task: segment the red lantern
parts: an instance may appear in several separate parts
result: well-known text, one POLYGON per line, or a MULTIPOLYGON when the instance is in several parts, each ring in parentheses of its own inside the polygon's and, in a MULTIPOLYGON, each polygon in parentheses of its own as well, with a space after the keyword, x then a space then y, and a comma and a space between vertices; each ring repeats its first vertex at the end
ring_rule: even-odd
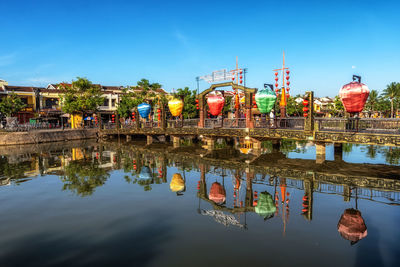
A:
POLYGON ((309 108, 306 106, 304 107, 303 108, 303 112, 308 112, 309 108))
POLYGON ((197 99, 194 101, 197 103, 199 103, 199 100, 197 99))
POLYGON ((275 77, 275 81, 278 81, 278 77, 275 77))
POLYGON ((290 71, 288 70, 287 69, 286 74, 289 75, 290 71))
POLYGON ((360 112, 362 111, 367 100, 370 92, 368 88, 365 84, 357 82, 352 82, 345 85, 340 89, 339 94, 341 100, 347 112, 352 113, 360 112))
POLYGON ((210 113, 215 116, 216 116, 221 113, 222 110, 225 103, 225 100, 223 96, 214 94, 210 94, 207 99, 207 103, 210 109, 210 113))
POLYGON ((240 80, 241 85, 242 84, 242 80, 240 80))
POLYGON ((286 83, 288 87, 290 84, 290 82, 288 81, 286 83))
POLYGON ((240 70, 240 74, 244 73, 242 72, 244 71, 240 70))
POLYGON ((286 76, 286 80, 289 80, 290 76, 286 76))
POLYGON ((240 75, 240 79, 244 78, 242 77, 244 76, 240 75))
POLYGON ((278 76, 278 72, 275 72, 275 76, 278 76))
POLYGON ((306 106, 310 103, 309 102, 308 99, 304 99, 303 101, 303 105, 306 106))
POLYGON ((288 94, 287 92, 286 97, 289 98, 290 96, 289 92, 288 94))
POLYGON ((114 113, 113 115, 112 113, 112 117, 115 117, 114 113))
POLYGON ((233 77, 232 80, 233 81, 236 79, 233 77))
POLYGON ((278 87, 278 83, 277 84, 276 82, 275 87, 278 87))
POLYGON ((256 101, 253 101, 253 104, 256 105, 256 101))
POLYGON ((288 92, 290 89, 288 86, 287 88, 288 92))
POLYGON ((196 109, 199 110, 199 107, 197 105, 196 109))
POLYGON ((308 116, 308 113, 303 113, 303 116, 306 117, 308 116))
POLYGON ((286 91, 289 92, 289 88, 286 88, 286 91))

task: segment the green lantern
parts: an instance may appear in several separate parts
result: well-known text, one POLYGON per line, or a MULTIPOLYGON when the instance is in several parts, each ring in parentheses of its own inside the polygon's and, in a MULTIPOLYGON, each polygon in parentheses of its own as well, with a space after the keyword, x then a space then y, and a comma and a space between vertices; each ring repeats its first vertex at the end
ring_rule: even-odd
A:
POLYGON ((266 219, 273 217, 273 216, 276 211, 276 207, 272 197, 268 192, 262 192, 259 197, 259 199, 255 208, 255 212, 266 219))
POLYGON ((259 91, 258 91, 255 96, 255 100, 260 113, 265 114, 269 113, 271 111, 275 104, 276 100, 276 94, 271 90, 267 89, 263 89, 259 91))

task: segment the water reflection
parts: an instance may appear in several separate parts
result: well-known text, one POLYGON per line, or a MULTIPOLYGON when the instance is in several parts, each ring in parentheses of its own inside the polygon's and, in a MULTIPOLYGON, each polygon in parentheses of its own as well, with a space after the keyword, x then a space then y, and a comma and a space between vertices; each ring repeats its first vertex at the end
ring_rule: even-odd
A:
MULTIPOLYGON (((177 149, 161 145, 146 147, 139 144, 100 144, 94 143, 76 144, 48 147, 33 147, 0 156, 0 185, 11 185, 7 189, 40 176, 46 177, 52 175, 57 177, 59 192, 70 192, 72 196, 101 199, 103 192, 111 189, 109 184, 120 177, 127 194, 143 196, 140 200, 123 198, 119 191, 113 192, 113 198, 119 199, 118 206, 145 203, 151 207, 152 199, 158 197, 156 206, 168 206, 175 217, 181 209, 185 211, 182 221, 175 223, 181 225, 185 218, 194 224, 201 222, 207 230, 217 226, 218 231, 228 231, 236 229, 249 235, 258 231, 268 231, 268 239, 280 243, 275 233, 279 233, 279 237, 286 238, 301 236, 302 231, 312 236, 334 240, 336 245, 348 242, 356 247, 377 237, 377 223, 382 207, 388 207, 392 211, 400 205, 400 166, 373 164, 357 164, 336 160, 328 161, 322 164, 316 164, 314 160, 288 158, 289 153, 308 153, 308 143, 284 141, 279 149, 270 142, 264 142, 264 152, 253 159, 252 156, 226 147, 210 153, 200 147, 192 146, 177 149), (377 213, 377 217, 365 216, 371 210, 377 213), (363 202, 362 208, 357 207, 359 200, 363 202), (354 200, 355 207, 350 207, 354 200)), ((344 152, 358 149, 369 155, 392 154, 395 163, 397 149, 363 146, 345 147, 344 152)), ((153 207, 148 209, 156 213, 161 212, 153 207)), ((103 205, 107 205, 109 199, 105 198, 103 205)), ((240 235, 236 232, 228 232, 234 235, 240 235)), ((143 212, 138 217, 143 216, 143 212)))

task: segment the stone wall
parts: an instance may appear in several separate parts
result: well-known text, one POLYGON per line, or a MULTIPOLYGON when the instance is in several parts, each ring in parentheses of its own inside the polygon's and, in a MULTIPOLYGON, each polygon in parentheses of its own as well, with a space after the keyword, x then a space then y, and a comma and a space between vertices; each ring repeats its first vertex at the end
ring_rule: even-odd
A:
POLYGON ((4 132, 0 132, 0 146, 11 145, 29 144, 33 144, 62 141, 79 140, 97 138, 97 129, 67 129, 65 130, 42 130, 26 132, 10 132, 12 133, 4 132))

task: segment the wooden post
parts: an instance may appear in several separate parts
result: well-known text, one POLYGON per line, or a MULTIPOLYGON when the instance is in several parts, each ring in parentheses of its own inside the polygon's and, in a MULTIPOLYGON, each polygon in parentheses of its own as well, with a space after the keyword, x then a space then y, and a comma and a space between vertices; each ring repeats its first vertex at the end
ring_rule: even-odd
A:
POLYGON ((308 116, 305 118, 304 123, 304 131, 309 132, 313 132, 315 128, 314 125, 314 96, 313 91, 307 91, 306 93, 308 97, 309 104, 308 105, 308 116))
POLYGON ((245 104, 246 124, 246 128, 254 128, 254 125, 253 118, 251 110, 252 106, 252 93, 245 91, 245 104))
POLYGON ((205 117, 205 105, 204 100, 205 102, 205 97, 202 95, 198 95, 199 105, 199 119, 198 128, 204 128, 204 127, 205 121, 204 123, 205 117))

